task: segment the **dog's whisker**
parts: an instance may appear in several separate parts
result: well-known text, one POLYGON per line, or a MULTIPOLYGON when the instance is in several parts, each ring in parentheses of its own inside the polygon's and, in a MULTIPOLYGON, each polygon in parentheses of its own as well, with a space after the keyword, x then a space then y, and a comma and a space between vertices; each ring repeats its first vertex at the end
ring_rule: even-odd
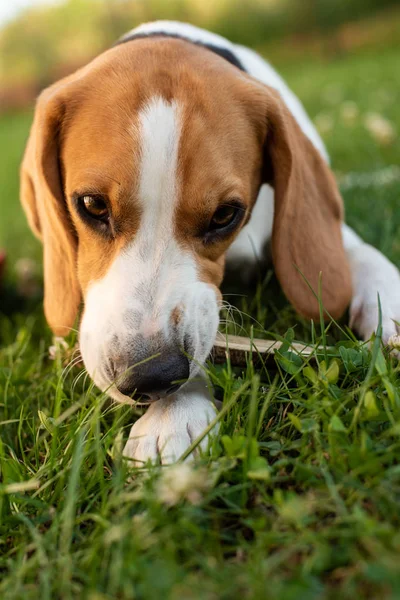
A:
POLYGON ((85 369, 81 369, 83 370, 74 378, 71 388, 72 393, 74 393, 76 387, 80 379, 82 379, 85 374, 87 375, 87 373, 85 369))
POLYGON ((77 358, 73 361, 69 363, 68 364, 63 370, 61 376, 62 380, 65 380, 73 369, 75 367, 80 363, 82 359, 80 357, 78 358, 77 358))
POLYGON ((66 377, 70 370, 80 362, 82 361, 82 357, 80 353, 80 351, 77 356, 73 357, 65 366, 62 373, 62 377, 66 377))
POLYGON ((231 304, 224 300, 223 303, 222 310, 233 312, 240 315, 241 321, 241 328, 246 329, 244 326, 244 319, 247 319, 262 330, 265 331, 263 325, 254 317, 248 313, 231 304))

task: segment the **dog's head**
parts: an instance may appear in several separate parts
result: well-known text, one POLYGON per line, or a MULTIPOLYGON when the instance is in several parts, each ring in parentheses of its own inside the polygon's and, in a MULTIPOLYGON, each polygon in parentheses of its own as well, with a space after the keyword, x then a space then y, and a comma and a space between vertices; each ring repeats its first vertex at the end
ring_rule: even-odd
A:
POLYGON ((322 299, 326 310, 335 317, 344 311, 350 297, 350 278, 341 239, 342 202, 330 171, 289 112, 278 93, 251 78, 211 52, 181 40, 143 39, 117 46, 94 60, 91 64, 44 91, 38 101, 35 117, 22 168, 21 196, 31 225, 44 244, 45 314, 55 334, 66 334, 75 322, 81 301, 85 303, 80 328, 81 351, 88 371, 101 389, 109 388, 114 399, 127 400, 135 391, 154 400, 197 372, 211 350, 216 335, 225 253, 249 217, 263 181, 275 188, 275 212, 272 245, 275 268, 286 295, 302 315, 319 317, 318 301, 311 288, 318 290, 319 273, 323 271, 322 299))

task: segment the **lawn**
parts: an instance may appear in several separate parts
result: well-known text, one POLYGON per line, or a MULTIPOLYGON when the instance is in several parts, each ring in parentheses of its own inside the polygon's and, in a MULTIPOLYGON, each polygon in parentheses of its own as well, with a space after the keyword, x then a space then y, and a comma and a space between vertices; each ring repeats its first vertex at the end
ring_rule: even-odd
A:
MULTIPOLYGON (((332 598, 400 598, 400 367, 375 340, 371 348, 358 342, 344 324, 330 324, 327 332, 300 319, 283 302, 276 283, 262 273, 256 290, 246 298, 237 299, 236 324, 226 323, 229 331, 281 336, 287 341, 273 363, 257 371, 249 358, 246 370, 209 364, 209 374, 225 407, 220 436, 212 445, 210 455, 199 458, 191 469, 184 466, 142 468, 130 473, 121 459, 121 447, 136 414, 129 407, 112 405, 91 384, 80 367, 66 366, 67 352, 61 350, 54 361, 49 360, 50 337, 38 300, 19 297, 15 261, 28 256, 40 262, 40 248, 28 231, 18 203, 18 167, 31 117, 29 113, 3 116, 0 120, 0 246, 7 247, 10 272, 0 302, 0 477, 0 597, 6 600, 23 599, 88 598, 95 600, 122 598, 218 599, 245 598, 309 599, 332 598), (336 344, 307 363, 290 350, 291 340, 324 340, 336 344)), ((400 137, 380 137, 365 126, 378 115, 387 119, 395 132, 400 132, 400 53, 382 49, 379 54, 365 53, 328 62, 318 60, 282 65, 281 70, 322 130, 345 198, 348 223, 400 265, 400 169, 400 137)))

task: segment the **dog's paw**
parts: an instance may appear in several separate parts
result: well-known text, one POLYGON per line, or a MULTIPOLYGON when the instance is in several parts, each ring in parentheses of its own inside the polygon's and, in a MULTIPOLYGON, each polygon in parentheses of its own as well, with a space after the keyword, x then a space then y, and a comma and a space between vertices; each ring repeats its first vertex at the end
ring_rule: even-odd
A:
MULTIPOLYGON (((350 308, 350 327, 355 329, 364 340, 369 340, 372 334, 377 331, 379 320, 379 306, 378 301, 369 297, 365 298, 355 297, 350 308)), ((393 347, 399 345, 399 339, 400 329, 397 323, 400 322, 400 309, 396 312, 390 305, 388 298, 380 294, 381 307, 382 313, 382 340, 384 344, 393 347)))
POLYGON ((394 347, 400 331, 398 324, 400 320, 400 275, 398 269, 378 251, 370 246, 364 244, 351 253, 351 262, 354 293, 350 308, 350 324, 364 340, 368 340, 377 329, 379 321, 379 311, 378 294, 380 302, 382 317, 382 339, 384 344, 394 347))
MULTIPOLYGON (((160 460, 162 464, 170 464, 179 459, 197 437, 201 435, 216 415, 216 410, 209 396, 205 383, 191 382, 176 394, 151 404, 147 411, 133 426, 123 452, 124 457, 128 458, 137 466, 143 465, 150 460, 154 462, 160 460)), ((208 435, 201 442, 200 447, 205 451, 208 443, 208 435)))

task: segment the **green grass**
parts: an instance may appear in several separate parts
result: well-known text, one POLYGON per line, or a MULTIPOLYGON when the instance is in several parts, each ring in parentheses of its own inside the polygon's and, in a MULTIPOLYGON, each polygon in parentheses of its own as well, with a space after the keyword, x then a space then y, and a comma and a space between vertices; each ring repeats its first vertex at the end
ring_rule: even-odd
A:
MULTIPOLYGON (((47 358, 51 338, 38 303, 17 297, 13 265, 19 257, 32 256, 39 260, 40 248, 29 234, 17 200, 19 162, 31 116, 18 114, 0 119, 0 147, 5 158, 0 164, 0 245, 5 245, 9 255, 9 270, 6 288, 0 298, 0 469, 0 597, 6 600, 22 599, 87 598, 98 600, 120 598, 222 599, 243 598, 311 599, 330 598, 400 598, 399 554, 400 550, 400 367, 375 341, 372 350, 356 341, 346 329, 331 325, 327 337, 334 347, 307 364, 290 350, 291 339, 321 341, 322 331, 295 317, 292 309, 284 305, 275 281, 261 276, 256 292, 235 302, 245 314, 236 329, 266 336, 271 332, 285 337, 286 343, 273 364, 256 371, 250 360, 245 370, 209 365, 209 373, 225 406, 237 397, 221 422, 221 435, 214 442, 209 455, 196 460, 191 495, 183 491, 167 503, 166 489, 186 474, 172 468, 140 468, 131 475, 121 460, 121 446, 135 415, 129 407, 112 405, 92 385, 79 368, 64 368, 65 355, 52 362, 47 358)), ((342 175, 349 172, 370 173, 400 162, 400 140, 382 148, 363 127, 363 113, 376 110, 392 121, 399 132, 400 56, 392 51, 376 55, 362 55, 327 63, 286 65, 282 71, 314 117, 323 111, 332 118, 333 128, 325 137, 335 169, 342 175), (346 124, 340 116, 343 100, 355 101, 361 112, 352 125, 346 124)), ((373 175, 366 186, 355 181, 342 184, 350 224, 399 264, 400 248, 398 200, 400 181, 375 186, 373 175)))

